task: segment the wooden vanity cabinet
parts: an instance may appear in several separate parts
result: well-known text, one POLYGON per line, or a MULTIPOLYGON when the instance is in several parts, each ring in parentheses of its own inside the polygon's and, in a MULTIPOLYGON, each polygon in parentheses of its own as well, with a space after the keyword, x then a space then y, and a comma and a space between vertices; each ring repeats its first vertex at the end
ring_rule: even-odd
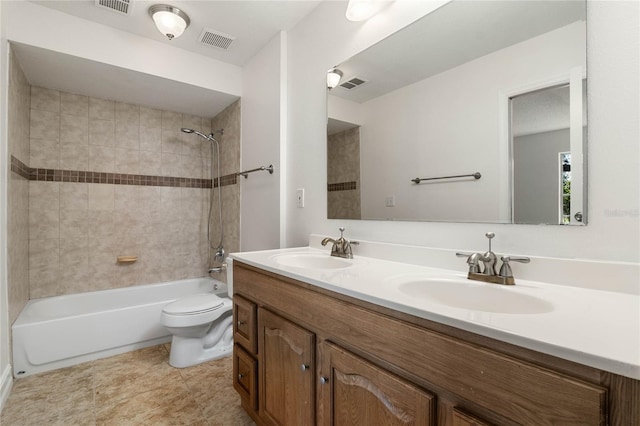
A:
POLYGON ((524 425, 640 425, 640 381, 630 379, 433 322, 336 293, 250 266, 236 260, 234 264, 234 303, 256 308, 254 328, 257 332, 257 349, 253 352, 237 340, 236 353, 247 355, 257 363, 258 407, 240 390, 243 407, 259 425, 387 425, 402 424, 447 426, 524 425))

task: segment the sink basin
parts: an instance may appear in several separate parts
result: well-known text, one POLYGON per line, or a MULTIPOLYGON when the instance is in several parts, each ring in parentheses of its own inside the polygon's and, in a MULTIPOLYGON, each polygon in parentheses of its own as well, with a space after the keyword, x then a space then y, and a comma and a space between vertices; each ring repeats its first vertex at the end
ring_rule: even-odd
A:
POLYGON ((299 268, 312 269, 335 269, 346 268, 352 266, 352 263, 348 260, 331 256, 327 254, 299 253, 293 253, 274 256, 273 258, 279 265, 299 268))
POLYGON ((553 304, 537 297, 519 293, 513 287, 507 288, 492 284, 483 283, 473 284, 453 280, 433 279, 422 279, 402 283, 397 287, 400 292, 415 298, 420 298, 452 307, 470 310, 495 313, 514 314, 536 314, 550 312, 554 310, 553 304))

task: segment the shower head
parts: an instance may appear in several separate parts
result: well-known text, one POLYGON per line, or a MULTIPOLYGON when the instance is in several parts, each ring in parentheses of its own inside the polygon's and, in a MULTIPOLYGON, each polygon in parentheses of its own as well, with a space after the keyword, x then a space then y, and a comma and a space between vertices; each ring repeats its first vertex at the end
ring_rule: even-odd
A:
POLYGON ((224 129, 215 130, 211 132, 208 136, 196 130, 188 128, 181 128, 181 132, 189 134, 194 134, 194 133, 208 140, 210 140, 214 139, 213 136, 217 133, 224 134, 224 129))

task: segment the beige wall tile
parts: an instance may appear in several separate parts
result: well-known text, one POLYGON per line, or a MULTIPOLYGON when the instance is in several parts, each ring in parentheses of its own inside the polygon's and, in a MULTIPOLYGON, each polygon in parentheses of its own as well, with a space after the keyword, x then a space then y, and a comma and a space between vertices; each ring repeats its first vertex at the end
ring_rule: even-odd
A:
POLYGON ((156 152, 140 151, 139 173, 144 175, 148 175, 157 176, 162 175, 162 153, 156 152))
POLYGON ((88 230, 88 214, 86 209, 82 210, 66 210, 60 209, 60 239, 71 239, 88 238, 89 233, 88 230))
POLYGON ((116 149, 112 146, 99 146, 89 146, 89 159, 88 170, 96 172, 112 172, 116 169, 115 164, 115 155, 116 149))
POLYGON ((30 115, 30 137, 33 139, 40 139, 59 140, 60 132, 60 114, 53 112, 32 109, 30 115))
POLYGON ((60 114, 60 140, 62 144, 72 145, 71 144, 83 146, 88 145, 89 135, 89 131, 88 116, 79 116, 64 114, 60 114))
POLYGON ((59 183, 60 205, 60 210, 88 210, 88 183, 75 183, 63 182, 59 183))
MULTIPOLYGON (((8 316, 9 324, 13 323, 29 299, 29 184, 28 180, 12 172, 8 172, 7 189, 7 233, 4 240, 8 250, 7 269, 7 284, 8 316)), ((7 132, 8 136, 7 145, 9 153, 26 163, 30 164, 30 145, 29 132, 30 128, 31 88, 17 59, 10 47, 8 69, 9 77, 7 103, 7 132)), ((40 108, 47 108, 46 101, 40 108)), ((52 107, 56 106, 54 101, 52 107)))
POLYGON ((140 106, 140 126, 147 128, 162 128, 162 111, 160 110, 140 106))
POLYGON ((139 189, 143 187, 136 186, 120 185, 114 185, 114 208, 116 211, 133 212, 137 213, 139 209, 139 200, 138 202, 139 189))
POLYGON ((92 184, 88 186, 88 203, 89 210, 93 210, 114 211, 114 185, 108 184, 92 184))
POLYGON ((162 110, 162 129, 170 130, 175 131, 180 131, 180 128, 182 128, 182 114, 170 111, 162 110))
POLYGON ((88 239, 86 238, 66 239, 60 239, 60 256, 59 291, 62 294, 77 293, 87 291, 90 278, 89 273, 89 268, 88 239))
POLYGON ((33 168, 47 168, 56 169, 60 168, 60 144, 57 139, 30 139, 30 147, 29 166, 33 168))
POLYGON ((117 147, 131 149, 139 149, 139 125, 124 122, 116 121, 115 136, 115 143, 117 147))
POLYGON ((57 211, 59 207, 60 184, 56 182, 31 181, 29 185, 29 202, 30 210, 41 211, 47 210, 52 211, 57 211))
POLYGON ((115 146, 115 121, 95 118, 90 118, 89 123, 89 145, 115 146))
POLYGON ((180 154, 182 151, 182 143, 179 130, 178 131, 172 130, 162 130, 162 153, 169 153, 180 154))
POLYGON ((146 127, 140 126, 140 150, 145 151, 158 152, 158 153, 162 151, 162 132, 161 128, 157 127, 146 127))
POLYGON ((60 152, 60 168, 64 170, 80 170, 84 171, 88 170, 89 162, 89 145, 76 145, 75 143, 67 144, 62 142, 60 152))
POLYGON ((116 125, 123 124, 139 126, 140 124, 140 107, 137 105, 124 103, 120 102, 116 102, 115 109, 116 125))
POLYGON ((31 97, 30 101, 32 109, 56 113, 60 113, 60 93, 59 91, 33 86, 31 89, 31 97))
POLYGON ((113 209, 105 210, 96 210, 90 209, 88 212, 88 224, 89 238, 92 240, 103 240, 108 238, 112 238, 115 230, 113 209))
POLYGON ((58 294, 59 263, 51 263, 44 267, 32 269, 29 270, 29 284, 30 292, 29 297, 32 299, 44 297, 54 296, 58 294))
POLYGON ((105 119, 115 121, 115 102, 113 101, 90 97, 89 100, 89 117, 94 118, 105 119))
POLYGON ((115 173, 121 173, 138 174, 140 169, 139 165, 140 161, 140 151, 127 149, 115 148, 115 173))
POLYGON ((29 252, 28 269, 33 269, 44 268, 50 265, 57 265, 59 262, 59 239, 54 239, 30 240, 28 248, 29 252))
POLYGON ((60 97, 60 112, 63 114, 67 114, 79 116, 88 117, 89 111, 89 100, 87 96, 80 95, 66 92, 61 92, 60 97))
POLYGON ((29 239, 46 239, 59 238, 59 213, 58 209, 52 210, 39 210, 29 209, 29 239))
POLYGON ((161 162, 162 176, 172 176, 176 177, 179 176, 181 169, 181 156, 177 154, 167 153, 161 153, 161 162))

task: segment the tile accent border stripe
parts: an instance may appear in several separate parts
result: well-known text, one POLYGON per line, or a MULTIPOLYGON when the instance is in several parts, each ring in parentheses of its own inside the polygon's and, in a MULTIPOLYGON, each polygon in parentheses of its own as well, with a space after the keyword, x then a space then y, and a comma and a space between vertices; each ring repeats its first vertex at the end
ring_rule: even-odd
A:
POLYGON ((351 181, 349 182, 345 182, 328 184, 327 187, 328 192, 332 192, 348 190, 355 190, 356 188, 356 183, 355 181, 351 181))
MULTIPOLYGON (((11 171, 29 180, 63 182, 91 183, 104 184, 129 185, 175 187, 198 188, 212 188, 212 179, 206 179, 132 174, 67 170, 31 168, 12 155, 11 158, 11 171)), ((237 174, 234 173, 220 177, 220 186, 224 186, 237 184, 237 174)), ((213 180, 214 187, 218 187, 218 179, 213 180)))

